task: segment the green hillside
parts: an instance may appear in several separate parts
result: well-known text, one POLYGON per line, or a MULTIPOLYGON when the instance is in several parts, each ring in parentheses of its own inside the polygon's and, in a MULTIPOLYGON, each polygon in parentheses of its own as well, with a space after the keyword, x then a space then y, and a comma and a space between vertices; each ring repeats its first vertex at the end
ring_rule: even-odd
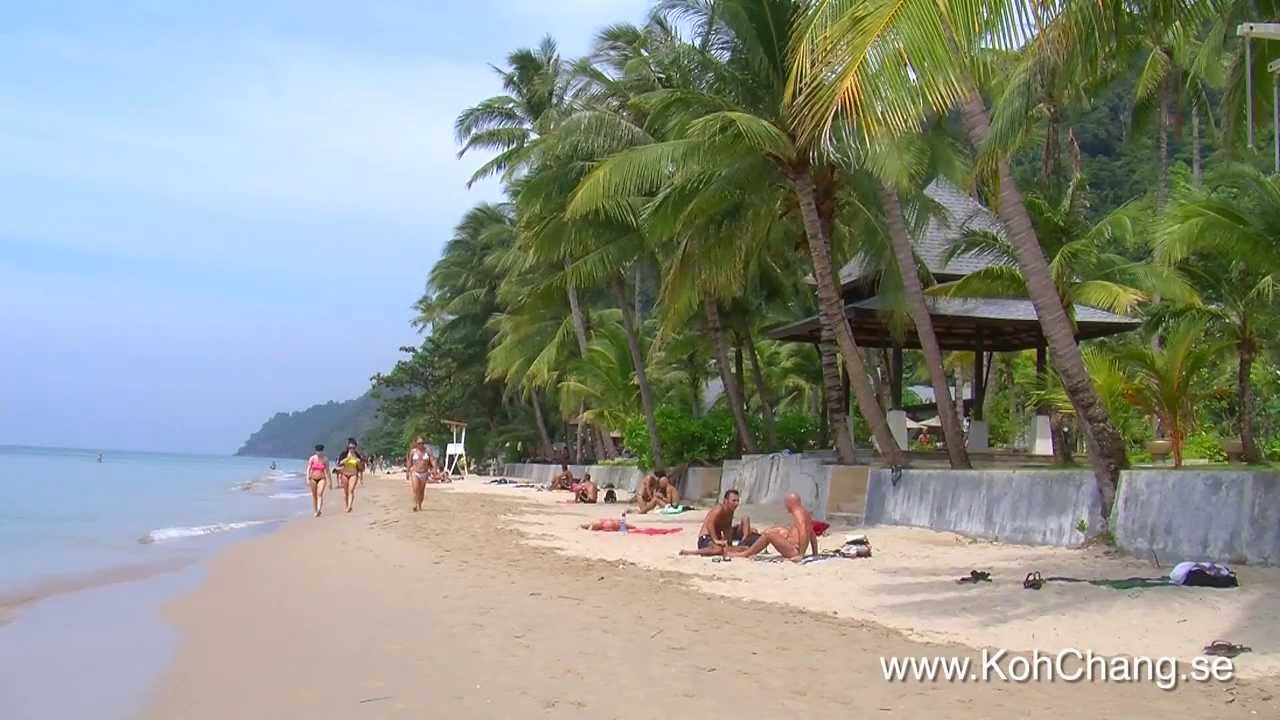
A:
POLYGON ((376 426, 379 402, 367 393, 358 398, 342 402, 329 402, 291 413, 277 413, 247 439, 235 455, 266 457, 307 457, 316 443, 322 443, 332 451, 345 444, 347 437, 363 438, 376 426))

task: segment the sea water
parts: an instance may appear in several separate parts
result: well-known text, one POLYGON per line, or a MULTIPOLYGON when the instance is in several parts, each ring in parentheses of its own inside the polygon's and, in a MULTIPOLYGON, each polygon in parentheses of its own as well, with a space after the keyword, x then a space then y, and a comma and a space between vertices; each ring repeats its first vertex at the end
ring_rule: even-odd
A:
POLYGON ((310 501, 299 460, 102 451, 77 450, 0 446, 0 718, 126 717, 135 712, 142 693, 172 652, 172 631, 159 616, 160 604, 199 583, 203 560, 224 544, 268 530, 282 521, 309 513, 310 501), (74 676, 77 693, 58 692, 74 676))

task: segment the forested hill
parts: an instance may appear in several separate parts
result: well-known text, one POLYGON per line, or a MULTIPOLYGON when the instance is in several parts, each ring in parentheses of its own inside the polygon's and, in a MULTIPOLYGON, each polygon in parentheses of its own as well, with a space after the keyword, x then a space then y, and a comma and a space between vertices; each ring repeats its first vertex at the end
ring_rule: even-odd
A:
POLYGON ((344 445, 348 437, 364 438, 375 426, 378 412, 378 402, 367 393, 361 397, 343 402, 329 402, 291 413, 279 412, 248 438, 236 454, 242 456, 305 458, 311 453, 315 444, 322 442, 335 458, 339 447, 344 445))

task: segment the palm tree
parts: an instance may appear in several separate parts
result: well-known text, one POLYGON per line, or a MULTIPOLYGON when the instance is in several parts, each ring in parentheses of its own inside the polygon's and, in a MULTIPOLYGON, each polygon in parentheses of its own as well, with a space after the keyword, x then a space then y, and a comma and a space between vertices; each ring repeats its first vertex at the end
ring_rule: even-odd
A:
MULTIPOLYGON (((1050 47, 1058 58, 1077 48, 1096 50, 1079 42, 1088 28, 1107 38, 1114 29, 1128 27, 1124 3, 1063 3, 1062 10, 1028 43, 1027 28, 1038 26, 1031 12, 1047 6, 1013 0, 871 0, 861 3, 816 2, 798 26, 790 87, 797 107, 797 128, 803 137, 820 137, 856 118, 867 134, 883 129, 914 132, 928 113, 957 110, 971 146, 985 151, 992 130, 991 116, 979 90, 981 81, 990 75, 990 47, 1012 50, 1029 44, 1028 53, 1050 47)), ((998 138, 982 164, 998 186, 995 203, 1050 350, 1050 357, 1084 426, 1105 512, 1109 517, 1120 470, 1128 465, 1124 440, 1110 420, 1091 383, 1072 328, 1006 155, 998 138)))
POLYGON ((1203 287, 1206 301, 1200 312, 1208 316, 1234 344, 1238 360, 1237 395, 1239 431, 1246 461, 1257 464, 1262 458, 1254 433, 1255 414, 1251 370, 1264 338, 1271 336, 1274 326, 1276 288, 1280 285, 1280 250, 1274 241, 1280 231, 1280 176, 1268 176, 1252 168, 1242 165, 1229 167, 1214 179, 1212 190, 1190 192, 1171 207, 1158 232, 1157 258, 1166 265, 1177 265, 1195 276, 1203 287))
POLYGON ((545 36, 537 48, 521 48, 507 56, 507 68, 492 67, 501 78, 506 94, 491 97, 463 111, 455 121, 455 135, 460 146, 459 158, 473 150, 495 152, 495 156, 483 164, 468 181, 468 187, 484 177, 518 171, 525 162, 524 152, 537 136, 546 131, 567 112, 568 78, 553 37, 545 36))
POLYGON ((1195 422, 1197 405, 1211 393, 1211 385, 1207 377, 1215 361, 1228 345, 1220 341, 1206 341, 1204 321, 1188 317, 1176 324, 1166 336, 1163 347, 1157 348, 1140 345, 1123 348, 1116 357, 1131 376, 1124 396, 1135 405, 1158 416, 1171 441, 1175 467, 1181 467, 1183 441, 1195 422))
POLYGON ((787 192, 796 205, 811 256, 823 324, 832 329, 860 409, 869 424, 887 463, 898 467, 905 462, 876 399, 844 310, 832 259, 832 236, 837 210, 835 167, 823 160, 819 146, 799 143, 789 132, 788 108, 783 99, 791 24, 798 16, 796 4, 787 0, 719 0, 711 3, 673 2, 664 5, 703 33, 694 45, 717 55, 721 70, 713 74, 714 92, 698 87, 653 92, 642 100, 651 124, 664 129, 664 138, 615 155, 599 165, 577 189, 569 211, 578 218, 605 211, 628 199, 656 193, 665 182, 680 187, 710 183, 714 178, 749 172, 759 187, 775 194, 768 207, 784 206, 778 192, 787 192))
POLYGON ((577 420, 611 428, 622 428, 634 416, 640 397, 636 374, 633 366, 628 331, 621 325, 622 311, 612 310, 601 314, 586 356, 570 363, 559 386, 563 407, 573 407, 584 403, 589 409, 577 420))

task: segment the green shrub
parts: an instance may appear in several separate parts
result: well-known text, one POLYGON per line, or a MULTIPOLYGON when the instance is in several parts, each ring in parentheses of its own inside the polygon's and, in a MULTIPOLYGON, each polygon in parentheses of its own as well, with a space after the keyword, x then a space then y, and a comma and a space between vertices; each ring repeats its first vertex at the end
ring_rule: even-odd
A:
POLYGON ((779 442, 782 449, 788 449, 794 452, 805 452, 817 449, 819 441, 820 426, 817 417, 802 413, 785 413, 777 416, 775 422, 779 442))
MULTIPOLYGON (((662 445, 665 464, 670 465, 691 464, 710 465, 719 464, 733 453, 735 435, 732 419, 727 411, 715 410, 702 417, 694 417, 679 409, 669 406, 661 406, 655 413, 659 439, 662 445)), ((644 417, 636 415, 627 422, 623 434, 625 446, 637 459, 639 467, 649 469, 655 466, 644 417)))
POLYGON ((1183 458, 1204 459, 1216 462, 1225 462, 1227 458, 1226 453, 1221 449, 1219 436, 1208 432, 1191 433, 1185 440, 1183 447, 1183 458))

